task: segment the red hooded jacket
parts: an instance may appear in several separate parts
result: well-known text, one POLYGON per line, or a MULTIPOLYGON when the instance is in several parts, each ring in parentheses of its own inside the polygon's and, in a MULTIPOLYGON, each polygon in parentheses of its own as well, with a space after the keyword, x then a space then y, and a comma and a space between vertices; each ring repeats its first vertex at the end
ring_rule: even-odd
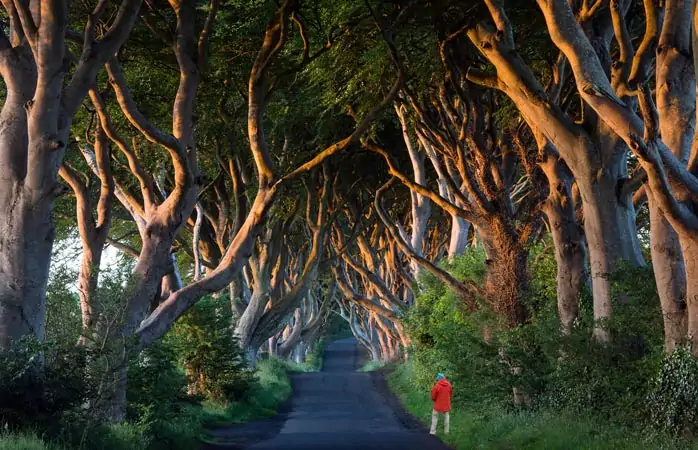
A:
POLYGON ((435 385, 432 390, 431 397, 434 404, 434 410, 438 412, 449 412, 451 408, 451 403, 452 387, 446 378, 441 378, 435 385))

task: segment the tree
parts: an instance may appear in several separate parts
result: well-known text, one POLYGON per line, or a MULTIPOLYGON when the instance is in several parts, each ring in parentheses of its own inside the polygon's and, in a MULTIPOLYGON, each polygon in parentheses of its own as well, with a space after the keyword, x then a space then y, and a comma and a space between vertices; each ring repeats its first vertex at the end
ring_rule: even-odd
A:
POLYGON ((60 191, 57 184, 58 172, 65 154, 72 120, 94 82, 98 71, 125 41, 137 17, 141 2, 137 0, 124 1, 119 6, 113 20, 102 28, 99 23, 110 9, 107 1, 99 1, 93 12, 81 14, 85 24, 82 32, 75 32, 70 27, 68 2, 58 0, 42 2, 3 2, 10 26, 0 37, 1 50, 0 73, 7 88, 0 121, 3 187, 1 191, 2 209, 0 224, 0 349, 6 350, 12 341, 29 334, 41 340, 43 335, 46 287, 54 235, 54 227, 51 215, 56 196, 60 191), (67 48, 67 39, 74 39, 82 44, 80 57, 75 57, 67 48), (72 73, 65 69, 66 61, 71 61, 72 73), (97 30, 106 30, 100 36, 97 30))

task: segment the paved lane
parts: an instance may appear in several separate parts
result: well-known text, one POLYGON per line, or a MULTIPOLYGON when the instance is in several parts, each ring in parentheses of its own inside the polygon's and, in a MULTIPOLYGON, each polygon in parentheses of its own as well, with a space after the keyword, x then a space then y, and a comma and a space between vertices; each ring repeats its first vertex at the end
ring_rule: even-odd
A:
POLYGON ((384 394, 378 390, 371 374, 355 372, 360 362, 358 344, 354 339, 331 342, 325 353, 324 368, 322 372, 294 375, 294 395, 290 411, 279 433, 272 438, 256 443, 247 449, 278 449, 319 450, 323 449, 350 450, 388 449, 415 450, 447 449, 440 441, 421 430, 411 427, 402 421, 388 403, 384 394))

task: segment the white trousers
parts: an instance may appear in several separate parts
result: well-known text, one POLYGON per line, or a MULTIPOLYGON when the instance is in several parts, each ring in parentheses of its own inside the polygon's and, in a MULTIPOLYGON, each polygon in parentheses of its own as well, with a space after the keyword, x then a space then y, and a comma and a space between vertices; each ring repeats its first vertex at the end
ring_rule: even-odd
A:
POLYGON ((450 421, 450 412, 441 413, 434 410, 432 412, 432 418, 431 425, 430 434, 436 434, 437 424, 438 426, 438 419, 440 413, 444 416, 444 433, 447 434, 449 433, 450 421))

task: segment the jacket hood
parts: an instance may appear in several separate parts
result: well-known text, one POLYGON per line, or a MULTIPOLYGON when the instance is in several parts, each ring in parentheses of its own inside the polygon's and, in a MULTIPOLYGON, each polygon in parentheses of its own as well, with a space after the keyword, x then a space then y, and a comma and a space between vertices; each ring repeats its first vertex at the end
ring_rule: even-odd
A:
POLYGON ((449 381, 445 378, 441 378, 437 383, 438 385, 445 386, 450 386, 450 385, 449 381))

